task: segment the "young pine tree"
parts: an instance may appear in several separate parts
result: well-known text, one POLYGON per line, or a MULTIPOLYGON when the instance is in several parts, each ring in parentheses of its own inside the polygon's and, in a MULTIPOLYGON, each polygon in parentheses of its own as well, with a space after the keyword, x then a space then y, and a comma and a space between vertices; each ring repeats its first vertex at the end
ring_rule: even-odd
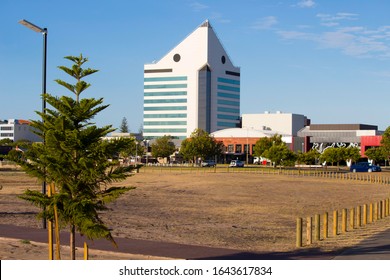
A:
POLYGON ((42 209, 41 216, 53 221, 55 208, 58 215, 59 222, 62 227, 69 227, 70 237, 71 259, 75 259, 75 235, 76 231, 90 239, 104 238, 111 241, 116 245, 110 230, 102 220, 99 214, 108 209, 106 204, 133 188, 129 187, 110 187, 111 183, 123 180, 131 175, 132 167, 120 166, 117 160, 109 161, 113 156, 128 148, 129 142, 122 139, 108 141, 101 138, 115 130, 110 126, 98 127, 90 121, 109 105, 102 105, 103 99, 88 98, 80 99, 80 95, 91 85, 82 80, 87 76, 98 71, 88 68, 83 70, 82 66, 89 60, 81 55, 77 57, 73 56, 64 57, 74 63, 71 68, 63 66, 58 67, 77 81, 74 85, 61 80, 55 81, 69 90, 74 94, 75 98, 66 96, 56 97, 45 93, 43 97, 50 106, 44 113, 38 112, 43 121, 33 121, 32 126, 37 129, 37 133, 44 139, 44 143, 35 143, 29 146, 27 151, 22 154, 15 153, 11 154, 12 159, 20 164, 26 172, 49 184, 54 184, 55 190, 51 196, 35 191, 28 190, 20 197, 33 203, 42 209))

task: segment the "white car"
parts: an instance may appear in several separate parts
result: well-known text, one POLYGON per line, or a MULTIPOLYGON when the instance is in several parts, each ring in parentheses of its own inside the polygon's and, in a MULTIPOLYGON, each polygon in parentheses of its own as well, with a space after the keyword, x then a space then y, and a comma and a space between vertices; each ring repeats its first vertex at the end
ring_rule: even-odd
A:
POLYGON ((244 167, 244 162, 239 160, 232 160, 230 163, 229 167, 244 167))

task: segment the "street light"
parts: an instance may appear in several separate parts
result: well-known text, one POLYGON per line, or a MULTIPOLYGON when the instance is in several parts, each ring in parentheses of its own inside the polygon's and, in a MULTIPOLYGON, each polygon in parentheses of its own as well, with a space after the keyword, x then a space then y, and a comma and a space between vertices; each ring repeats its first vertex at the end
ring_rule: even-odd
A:
MULTIPOLYGON (((46 75, 47 53, 47 36, 48 32, 47 28, 41 28, 28 21, 23 19, 19 21, 19 23, 30 29, 43 35, 43 55, 42 76, 42 94, 46 94, 46 75)), ((46 101, 44 97, 42 95, 42 114, 44 114, 46 109, 46 101)), ((42 182, 42 193, 45 194, 46 192, 46 182, 42 182)), ((47 220, 43 219, 43 228, 46 229, 46 221, 47 220)), ((43 143, 45 143, 45 140, 43 136, 43 143)), ((42 121, 44 122, 44 118, 42 121)))

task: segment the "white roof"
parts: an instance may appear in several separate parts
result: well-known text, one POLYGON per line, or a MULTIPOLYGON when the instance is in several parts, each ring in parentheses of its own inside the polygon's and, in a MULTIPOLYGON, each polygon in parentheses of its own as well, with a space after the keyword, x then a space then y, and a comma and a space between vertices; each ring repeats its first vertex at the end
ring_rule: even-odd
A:
MULTIPOLYGON (((247 137, 254 138, 272 137, 272 136, 276 134, 281 135, 283 134, 276 132, 278 131, 264 130, 259 130, 248 128, 228 128, 211 133, 212 136, 216 138, 222 137, 243 138, 247 137)), ((282 135, 285 136, 287 135, 282 135)))

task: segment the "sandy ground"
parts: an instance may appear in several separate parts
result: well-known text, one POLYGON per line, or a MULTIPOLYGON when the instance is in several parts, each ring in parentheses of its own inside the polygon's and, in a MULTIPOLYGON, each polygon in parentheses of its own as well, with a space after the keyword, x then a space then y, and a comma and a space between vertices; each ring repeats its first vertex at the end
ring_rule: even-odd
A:
MULTIPOLYGON (((300 217, 304 218, 328 212, 331 220, 333 210, 349 209, 357 206, 382 200, 390 197, 390 186, 357 181, 300 176, 264 174, 244 171, 244 169, 228 172, 226 168, 218 168, 215 174, 212 169, 195 169, 145 168, 119 185, 136 186, 135 190, 130 191, 110 205, 111 210, 103 214, 103 218, 113 230, 113 236, 159 241, 165 241, 186 244, 210 246, 260 252, 290 252, 296 249, 295 240, 296 218, 300 217)), ((35 218, 38 209, 17 197, 27 188, 40 190, 41 186, 34 179, 27 176, 22 172, 0 171, 0 223, 36 227, 40 227, 41 221, 35 218)), ((335 250, 356 244, 365 238, 390 226, 390 217, 358 229, 351 230, 347 233, 305 246, 305 248, 319 248, 324 251, 335 250)), ((46 246, 25 240, 0 239, 0 259, 47 259, 46 246)), ((91 259, 147 259, 152 258, 147 256, 135 256, 95 251, 91 248, 91 259)), ((384 171, 381 175, 390 176, 384 171)))

